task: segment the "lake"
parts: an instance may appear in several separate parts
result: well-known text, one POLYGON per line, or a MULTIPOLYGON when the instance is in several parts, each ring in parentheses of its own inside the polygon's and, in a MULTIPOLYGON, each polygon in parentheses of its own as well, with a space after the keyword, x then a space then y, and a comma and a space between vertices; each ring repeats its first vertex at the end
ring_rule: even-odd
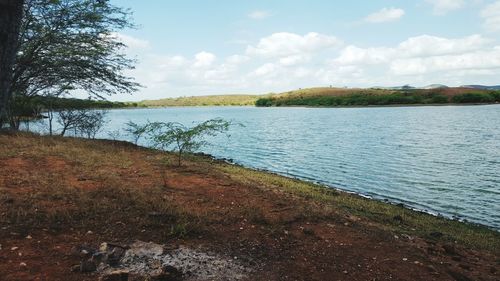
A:
MULTIPOLYGON (((244 107, 196 107, 111 110, 108 116, 110 121, 99 137, 110 138, 109 132, 122 129, 128 120, 138 123, 149 121, 176 121, 187 125, 218 117, 241 123, 245 127, 233 126, 230 131, 231 138, 217 137, 212 139, 213 145, 201 150, 217 157, 229 158, 242 165, 266 170, 315 182, 378 199, 384 199, 431 213, 464 219, 500 229, 500 105, 482 106, 445 106, 354 108, 266 108, 244 107)), ((120 132, 119 139, 130 139, 120 132)))

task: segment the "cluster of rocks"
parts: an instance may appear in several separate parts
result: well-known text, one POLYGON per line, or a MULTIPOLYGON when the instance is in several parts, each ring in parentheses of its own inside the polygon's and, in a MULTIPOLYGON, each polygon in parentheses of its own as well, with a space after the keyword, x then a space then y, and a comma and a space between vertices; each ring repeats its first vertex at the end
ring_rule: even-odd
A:
POLYGON ((250 270, 241 264, 237 257, 227 258, 184 247, 171 248, 155 243, 138 241, 126 246, 108 243, 104 243, 97 249, 83 246, 78 249, 81 259, 80 264, 74 267, 73 271, 85 273, 95 272, 99 274, 101 281, 167 281, 190 280, 238 280, 245 279, 250 270))
POLYGON ((100 281, 174 281, 183 280, 183 273, 174 267, 167 265, 158 265, 158 267, 148 272, 134 272, 124 267, 122 261, 130 247, 126 246, 109 243, 102 243, 98 249, 84 246, 78 248, 81 259, 80 265, 75 265, 72 270, 76 272, 88 273, 95 272, 101 273, 100 281))

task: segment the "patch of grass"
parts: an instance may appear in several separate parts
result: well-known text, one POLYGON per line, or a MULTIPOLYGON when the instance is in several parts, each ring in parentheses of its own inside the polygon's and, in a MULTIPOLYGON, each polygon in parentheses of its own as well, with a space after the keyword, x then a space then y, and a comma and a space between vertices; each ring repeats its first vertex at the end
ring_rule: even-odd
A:
POLYGON ((378 224, 381 228, 392 231, 432 239, 431 233, 438 232, 444 234, 440 239, 444 241, 456 242, 478 249, 488 250, 494 252, 500 251, 500 233, 483 226, 448 219, 414 211, 403 207, 361 197, 356 195, 330 189, 326 187, 273 174, 244 168, 236 165, 217 164, 216 168, 222 172, 228 174, 232 179, 248 185, 269 189, 279 192, 289 193, 295 196, 299 196, 322 204, 323 212, 319 209, 309 211, 318 216, 326 216, 333 211, 337 210, 346 214, 351 214, 378 224), (394 220, 399 215, 403 220, 394 220))

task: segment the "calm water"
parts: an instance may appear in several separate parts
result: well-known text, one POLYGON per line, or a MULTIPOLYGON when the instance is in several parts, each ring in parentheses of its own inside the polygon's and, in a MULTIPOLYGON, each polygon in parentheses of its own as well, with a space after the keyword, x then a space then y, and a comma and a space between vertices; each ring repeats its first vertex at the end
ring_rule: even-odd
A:
MULTIPOLYGON (((415 208, 449 216, 455 216, 494 227, 500 230, 500 105, 484 106, 395 107, 375 108, 265 108, 243 107, 212 107, 112 110, 108 116, 110 122, 100 137, 111 137, 107 132, 123 128, 123 124, 129 120, 139 123, 149 121, 176 121, 188 124, 218 117, 242 123, 245 127, 233 126, 230 139, 220 137, 213 139, 214 145, 202 150, 215 156, 229 158, 240 164, 251 167, 265 169, 377 198, 403 203, 415 208)), ((122 132, 121 139, 128 139, 122 132)))

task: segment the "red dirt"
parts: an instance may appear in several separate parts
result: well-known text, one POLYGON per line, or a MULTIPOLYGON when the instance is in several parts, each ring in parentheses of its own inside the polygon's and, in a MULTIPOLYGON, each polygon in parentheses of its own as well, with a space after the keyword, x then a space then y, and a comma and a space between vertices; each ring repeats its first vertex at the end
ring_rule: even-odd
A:
MULTIPOLYGON (((10 224, 0 225, 0 281, 30 280, 98 280, 98 275, 71 272, 71 267, 79 262, 79 257, 73 250, 80 245, 97 245, 105 241, 117 241, 124 243, 136 240, 163 242, 171 244, 206 248, 230 257, 235 256, 256 269, 248 280, 500 280, 499 255, 471 250, 459 245, 448 246, 416 237, 399 237, 394 233, 383 230, 364 219, 337 214, 327 218, 306 219, 302 217, 303 207, 314 203, 293 195, 235 182, 225 175, 197 169, 196 165, 178 168, 171 168, 167 171, 164 198, 187 210, 190 214, 208 216, 210 221, 199 234, 181 239, 167 239, 144 226, 124 225, 119 222, 93 222, 84 227, 55 229, 48 226, 32 229, 27 233, 17 225, 10 224), (249 218, 254 209, 261 210, 263 223, 249 218), (250 215, 234 216, 242 210, 250 215)), ((37 180, 36 175, 47 174, 57 175, 69 186, 83 190, 94 190, 103 186, 98 177, 93 178, 91 173, 81 176, 78 165, 61 157, 50 155, 34 159, 28 155, 0 157, 0 189, 14 199, 21 193, 32 191, 37 180)), ((123 151, 134 163, 128 168, 114 168, 108 173, 116 173, 121 184, 144 189, 163 184, 160 168, 147 160, 155 154, 146 150, 124 147, 123 151)), ((0 201, 0 214, 6 214, 8 206, 5 202, 0 201)))

